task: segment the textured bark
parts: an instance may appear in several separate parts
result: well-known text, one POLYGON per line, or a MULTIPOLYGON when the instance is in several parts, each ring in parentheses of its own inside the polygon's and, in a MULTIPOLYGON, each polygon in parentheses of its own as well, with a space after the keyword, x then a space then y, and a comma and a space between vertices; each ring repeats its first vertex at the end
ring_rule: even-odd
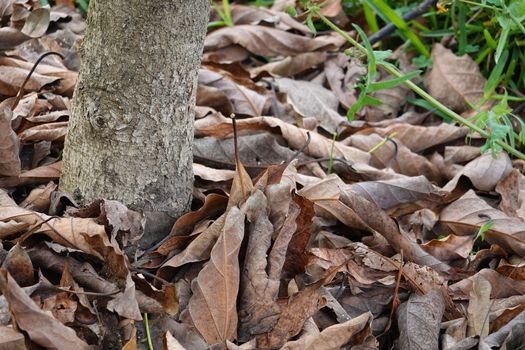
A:
POLYGON ((60 188, 82 202, 98 198, 116 199, 133 208, 151 212, 164 212, 175 218, 188 208, 191 197, 193 177, 192 168, 192 146, 196 84, 209 10, 209 0, 132 1, 128 0, 91 0, 86 35, 81 48, 81 65, 63 157, 64 161, 60 188))

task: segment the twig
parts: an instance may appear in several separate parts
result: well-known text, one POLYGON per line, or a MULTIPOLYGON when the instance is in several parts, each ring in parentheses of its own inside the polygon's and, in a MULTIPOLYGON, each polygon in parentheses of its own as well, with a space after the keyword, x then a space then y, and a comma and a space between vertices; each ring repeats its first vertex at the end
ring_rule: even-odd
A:
POLYGON ((311 138, 310 132, 307 132, 307 139, 304 145, 291 156, 285 163, 285 164, 289 164, 295 159, 302 153, 304 152, 304 151, 308 146, 310 144, 311 138))
POLYGON ((56 55, 60 57, 63 61, 65 59, 63 55, 57 52, 52 51, 44 53, 40 56, 34 64, 24 81, 19 89, 12 106, 11 109, 14 110, 17 106, 22 96, 24 88, 26 84, 29 80, 34 72, 39 63, 46 57, 50 55, 56 55))
POLYGON ((174 284, 162 278, 157 276, 154 274, 139 268, 132 266, 130 268, 131 271, 142 274, 149 277, 154 279, 166 285, 172 285, 174 284))
MULTIPOLYGON (((438 0, 426 0, 412 10, 405 14, 402 18, 405 22, 409 21, 418 17, 426 12, 428 8, 437 4, 438 0)), ((385 26, 375 33, 368 38, 371 44, 373 44, 381 40, 389 35, 394 32, 397 28, 393 23, 389 23, 389 24, 385 26)))

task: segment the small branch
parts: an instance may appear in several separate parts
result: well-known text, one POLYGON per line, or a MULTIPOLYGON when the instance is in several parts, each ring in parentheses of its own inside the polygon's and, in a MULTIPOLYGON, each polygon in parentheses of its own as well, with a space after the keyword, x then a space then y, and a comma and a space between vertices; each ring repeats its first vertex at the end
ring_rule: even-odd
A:
POLYGON ((18 91, 18 92, 11 108, 13 110, 16 108, 21 98, 26 84, 29 80, 34 72, 36 68, 44 58, 50 55, 55 55, 59 56, 62 60, 64 60, 64 56, 57 52, 51 51, 45 53, 40 56, 34 64, 18 91))

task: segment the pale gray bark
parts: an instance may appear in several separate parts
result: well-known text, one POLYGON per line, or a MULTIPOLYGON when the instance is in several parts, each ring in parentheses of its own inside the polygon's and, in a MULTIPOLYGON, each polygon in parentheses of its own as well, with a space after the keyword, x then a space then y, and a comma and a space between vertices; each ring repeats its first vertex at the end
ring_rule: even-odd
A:
POLYGON ((209 12, 209 0, 179 0, 157 1, 121 0, 91 0, 86 33, 80 52, 81 65, 63 157, 63 166, 60 188, 78 200, 85 201, 97 198, 117 199, 132 208, 152 212, 164 212, 175 218, 188 208, 191 198, 193 178, 192 167, 192 152, 194 113, 197 76, 209 12))

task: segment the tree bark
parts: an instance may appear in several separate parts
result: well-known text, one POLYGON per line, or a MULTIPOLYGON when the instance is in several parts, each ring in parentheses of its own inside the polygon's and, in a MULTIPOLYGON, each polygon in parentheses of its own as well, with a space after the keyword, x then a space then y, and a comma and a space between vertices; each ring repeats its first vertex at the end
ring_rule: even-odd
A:
POLYGON ((131 208, 151 212, 164 212, 175 218, 189 208, 193 186, 192 153, 195 98, 198 72, 209 12, 209 0, 140 1, 136 0, 91 0, 86 33, 80 52, 81 66, 63 156, 63 165, 60 188, 81 202, 101 198, 119 200, 131 208))

